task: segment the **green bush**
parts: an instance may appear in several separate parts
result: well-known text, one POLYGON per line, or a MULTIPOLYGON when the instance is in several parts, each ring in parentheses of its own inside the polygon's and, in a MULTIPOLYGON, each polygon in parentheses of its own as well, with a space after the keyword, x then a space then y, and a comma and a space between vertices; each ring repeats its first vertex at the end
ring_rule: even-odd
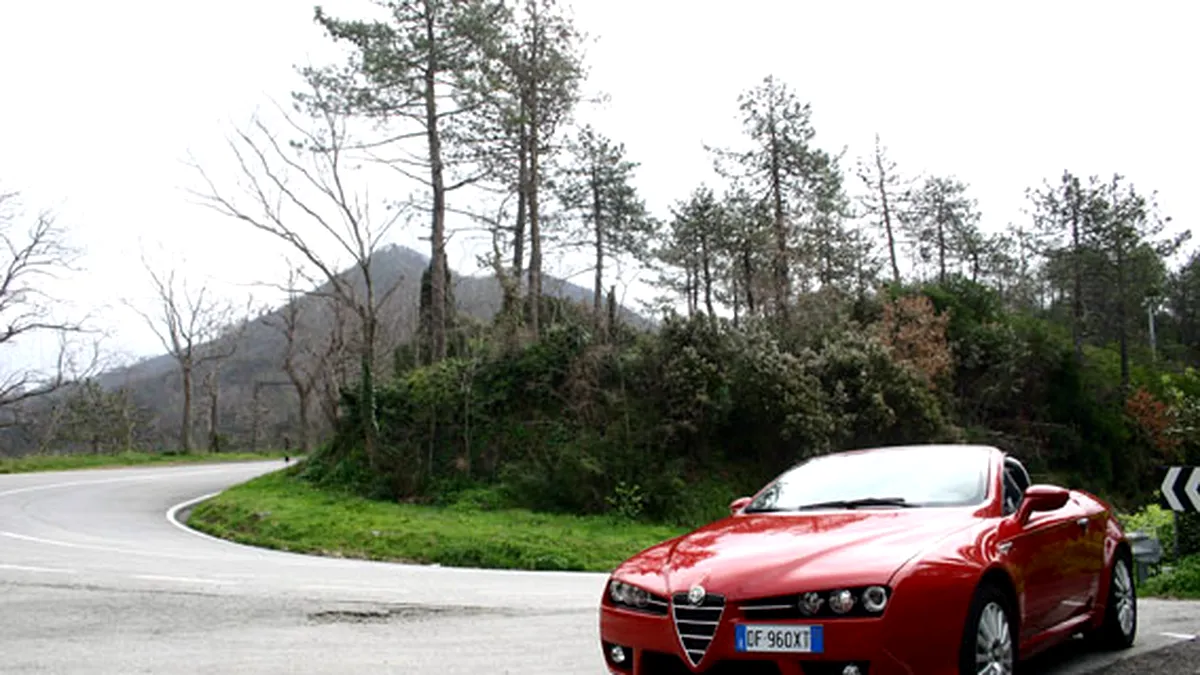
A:
POLYGON ((380 446, 373 460, 354 442, 359 428, 357 396, 350 390, 343 396, 346 413, 336 438, 309 463, 304 476, 316 484, 347 489, 373 497, 451 505, 460 501, 484 508, 516 506, 552 512, 613 513, 622 518, 696 524, 726 515, 728 502, 799 460, 839 448, 941 439, 949 427, 939 401, 918 374, 893 359, 887 349, 856 327, 828 334, 821 346, 788 351, 767 326, 756 323, 735 327, 726 321, 670 316, 656 333, 599 339, 585 322, 562 321, 548 329, 543 339, 526 347, 452 357, 432 365, 397 368, 395 377, 376 391, 380 446))
POLYGON ((1157 538, 1162 547, 1165 561, 1170 561, 1174 558, 1175 532, 1175 518, 1173 512, 1163 508, 1156 504, 1151 504, 1132 514, 1120 514, 1118 517, 1127 532, 1140 531, 1157 538))
POLYGON ((1200 599, 1200 555, 1192 555, 1182 559, 1168 571, 1161 573, 1146 580, 1141 590, 1143 595, 1185 599, 1200 599))
MULTIPOLYGON (((828 308, 829 297, 804 310, 826 314, 789 325, 752 317, 735 324, 703 316, 666 316, 656 332, 595 331, 589 314, 558 305, 540 340, 526 344, 498 327, 493 343, 476 335, 442 362, 424 365, 407 357, 392 379, 378 384, 379 447, 370 459, 354 439, 361 437, 357 391, 343 394, 344 415, 333 441, 314 456, 305 474, 312 482, 378 498, 451 505, 460 501, 483 508, 513 507, 689 524, 723 516, 730 498, 752 490, 797 461, 834 450, 892 444, 967 440, 995 444, 1024 458, 1032 473, 1099 493, 1121 506, 1146 502, 1163 456, 1126 410, 1115 349, 1088 344, 1081 366, 1070 334, 1061 324, 1032 312, 1010 312, 993 289, 953 277, 944 284, 891 289, 897 295, 925 294, 947 319, 945 331, 952 365, 949 375, 894 344, 882 344, 874 325, 855 322, 880 316, 878 302, 828 308)), ((1185 392, 1192 381, 1180 376, 1179 383, 1160 381, 1153 391, 1185 392)), ((1154 381, 1152 369, 1138 368, 1134 381, 1154 381)), ((921 330, 942 330, 936 321, 921 330)))

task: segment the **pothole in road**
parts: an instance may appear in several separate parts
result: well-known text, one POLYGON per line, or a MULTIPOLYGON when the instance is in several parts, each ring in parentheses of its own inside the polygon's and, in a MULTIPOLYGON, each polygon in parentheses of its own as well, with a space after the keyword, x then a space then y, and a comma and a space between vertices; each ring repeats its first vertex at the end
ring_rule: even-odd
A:
POLYGON ((318 623, 382 623, 438 617, 465 617, 495 612, 482 608, 460 607, 441 607, 417 605, 365 609, 333 609, 308 613, 309 620, 318 623))

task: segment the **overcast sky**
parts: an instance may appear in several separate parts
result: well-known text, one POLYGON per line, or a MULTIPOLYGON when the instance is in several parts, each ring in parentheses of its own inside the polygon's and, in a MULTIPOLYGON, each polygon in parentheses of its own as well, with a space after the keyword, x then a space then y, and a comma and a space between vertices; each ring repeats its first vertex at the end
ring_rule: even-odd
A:
MULTIPOLYGON (((990 230, 1023 218, 1024 190, 1068 169, 1083 175, 1120 172, 1145 191, 1157 189, 1164 212, 1188 229, 1200 214, 1194 194, 1200 138, 1196 125, 1197 10, 1192 2, 1097 2, 827 1, 575 0, 578 25, 590 34, 588 90, 610 94, 609 105, 582 114, 642 163, 636 184, 658 216, 713 174, 703 145, 737 142, 736 96, 773 73, 813 104, 817 144, 834 151, 848 146, 850 159, 868 152, 877 131, 904 173, 953 174, 970 184, 990 230)), ((195 173, 182 163, 192 152, 218 180, 235 178, 223 138, 273 98, 282 100, 295 85, 293 64, 330 58, 330 47, 311 22, 311 3, 292 0, 210 0, 206 2, 107 0, 6 0, 0 4, 0 187, 22 190, 28 209, 52 208, 84 251, 84 272, 60 290, 77 311, 109 306, 98 319, 114 335, 113 346, 137 356, 162 352, 152 332, 120 302, 149 300, 139 252, 177 261, 189 279, 223 284, 229 293, 245 292, 237 285, 279 278, 279 257, 261 236, 191 203, 183 189, 197 186, 195 173)), ((449 252, 456 270, 474 269, 474 250, 460 237, 449 252)), ((428 253, 423 230, 396 230, 394 241, 428 253)), ((42 351, 27 343, 0 357, 10 363, 42 351)), ((363 6, 355 1, 326 3, 335 14, 363 6)))

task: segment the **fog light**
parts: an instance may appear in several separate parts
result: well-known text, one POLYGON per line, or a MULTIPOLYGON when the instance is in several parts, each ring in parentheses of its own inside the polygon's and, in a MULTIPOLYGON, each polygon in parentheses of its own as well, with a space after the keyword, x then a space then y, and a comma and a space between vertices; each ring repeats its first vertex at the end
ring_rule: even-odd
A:
POLYGON ((849 664, 844 667, 842 671, 842 675, 861 675, 861 672, 857 665, 853 664, 849 664))
MULTIPOLYGON (((614 664, 623 664, 626 660, 626 656, 624 648, 617 645, 613 645, 610 650, 610 658, 614 664)), ((856 669, 855 673, 857 673, 856 669)))

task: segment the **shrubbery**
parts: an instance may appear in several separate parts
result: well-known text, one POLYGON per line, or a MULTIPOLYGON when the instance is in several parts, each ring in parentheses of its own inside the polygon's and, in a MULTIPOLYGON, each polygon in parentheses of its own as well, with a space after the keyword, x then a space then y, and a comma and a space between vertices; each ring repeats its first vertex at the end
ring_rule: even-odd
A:
POLYGON ((615 512, 628 517, 695 523, 718 517, 731 497, 751 491, 793 462, 837 448, 951 437, 942 404, 917 368, 892 357, 890 350, 864 330, 849 328, 816 344, 789 352, 765 325, 734 325, 699 317, 669 317, 656 333, 599 337, 581 316, 553 326, 541 341, 519 350, 490 351, 481 343, 476 353, 409 370, 381 386, 377 395, 385 468, 373 472, 351 439, 357 421, 355 396, 347 394, 343 433, 308 464, 307 477, 318 482, 350 486, 377 497, 439 501, 458 491, 535 509, 584 513, 615 512))
POLYGON ((748 493, 794 462, 831 450, 887 444, 973 439, 1014 450, 1039 478, 1087 487, 1122 504, 1143 504, 1166 452, 1154 402, 1166 397, 1160 375, 1142 370, 1133 384, 1148 391, 1133 408, 1109 372, 1113 351, 1088 347, 1088 368, 1079 368, 1069 336, 1050 321, 1004 311, 993 290, 958 279, 944 285, 898 291, 886 301, 859 301, 851 318, 820 322, 820 331, 745 320, 739 325, 705 316, 668 316, 653 334, 623 329, 596 331, 586 310, 562 311, 540 341, 524 346, 478 332, 450 358, 432 365, 408 367, 378 388, 381 452, 371 469, 357 444, 357 401, 353 392, 345 393, 343 425, 334 441, 308 463, 307 478, 380 498, 448 503, 461 499, 491 508, 514 506, 696 524, 722 515, 731 497, 748 493))

